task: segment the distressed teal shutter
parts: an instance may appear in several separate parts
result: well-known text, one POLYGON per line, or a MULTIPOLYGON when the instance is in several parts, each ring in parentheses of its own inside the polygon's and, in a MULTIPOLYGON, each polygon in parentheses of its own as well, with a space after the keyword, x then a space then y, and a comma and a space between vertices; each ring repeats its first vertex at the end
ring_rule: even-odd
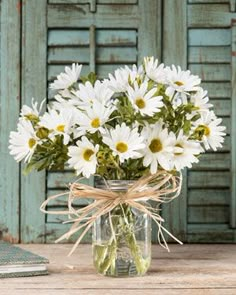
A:
MULTIPOLYGON (((83 64, 85 74, 91 71, 96 71, 101 79, 121 65, 137 63, 146 55, 155 55, 162 59, 167 65, 178 64, 185 68, 189 67, 193 73, 200 75, 219 116, 223 116, 223 122, 227 129, 227 136, 223 148, 216 153, 209 152, 202 156, 200 163, 183 173, 184 178, 181 196, 169 204, 162 205, 162 215, 166 220, 165 225, 176 236, 186 242, 235 242, 236 222, 236 25, 236 0, 183 0, 179 1, 133 0, 33 0, 28 1, 2 0, 0 4, 1 35, 0 42, 1 61, 0 66, 1 85, 0 126, 0 155, 1 159, 0 172, 0 237, 15 242, 52 242, 69 227, 61 224, 61 220, 55 216, 46 216, 39 211, 39 206, 47 196, 66 190, 67 183, 76 179, 72 171, 34 173, 28 176, 22 176, 23 165, 17 165, 8 153, 8 138, 10 130, 15 130, 20 107, 24 104, 30 104, 32 96, 39 101, 46 97, 53 99, 48 85, 65 67, 73 62, 78 62, 83 64)), ((65 202, 52 203, 51 210, 65 207, 65 202)), ((156 228, 153 232, 153 240, 156 241, 156 228)), ((84 240, 90 240, 89 234, 84 240)), ((84 206, 83 201, 77 206, 84 206)))
POLYGON ((236 129, 236 105, 235 101, 236 85, 235 75, 236 71, 235 64, 235 46, 236 42, 235 35, 235 1, 213 1, 190 0, 182 2, 182 6, 173 5, 173 1, 164 1, 164 31, 171 28, 168 36, 164 35, 164 55, 166 63, 178 63, 184 67, 188 67, 193 73, 201 76, 204 88, 208 89, 210 99, 215 106, 216 114, 223 118, 223 123, 227 128, 227 136, 223 148, 215 153, 209 151, 201 157, 199 164, 194 165, 193 169, 184 173, 185 179, 181 196, 171 204, 164 206, 164 213, 170 230, 187 242, 235 242, 236 214, 236 177, 235 173, 236 165, 236 152, 235 147, 236 129))
POLYGON ((8 152, 8 140, 10 131, 15 129, 19 112, 20 102, 20 7, 15 0, 10 0, 8 1, 0 1, 0 18, 1 24, 0 28, 1 32, 0 45, 0 52, 1 56, 0 63, 0 80, 1 82, 0 93, 0 164, 0 239, 2 237, 11 242, 18 242, 20 237, 19 234, 19 227, 20 223, 19 214, 20 207, 19 190, 20 185, 19 180, 20 175, 18 166, 8 152))

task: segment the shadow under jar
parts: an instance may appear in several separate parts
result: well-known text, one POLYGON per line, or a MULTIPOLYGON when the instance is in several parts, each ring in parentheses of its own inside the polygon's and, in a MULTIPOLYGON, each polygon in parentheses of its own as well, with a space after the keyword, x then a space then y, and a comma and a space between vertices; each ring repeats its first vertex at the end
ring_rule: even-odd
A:
MULTIPOLYGON (((151 259, 151 220, 148 215, 124 203, 114 208, 111 212, 104 215, 97 219, 94 224, 93 233, 93 259, 94 265, 98 273, 108 276, 120 277, 139 276, 144 275, 147 271, 150 265, 151 259)), ((129 186, 133 184, 133 181, 119 180, 106 181, 110 190, 121 193, 125 193, 129 186)), ((108 189, 103 180, 95 180, 95 187, 103 189, 108 189)), ((146 202, 141 201, 142 204, 149 206, 150 205, 146 202)))

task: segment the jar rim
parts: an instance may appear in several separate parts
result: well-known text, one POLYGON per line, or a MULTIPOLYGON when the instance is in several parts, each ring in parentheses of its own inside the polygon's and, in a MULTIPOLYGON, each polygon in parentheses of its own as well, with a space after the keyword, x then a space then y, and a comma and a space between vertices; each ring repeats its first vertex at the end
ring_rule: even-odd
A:
POLYGON ((132 185, 135 183, 135 180, 105 180, 102 178, 95 178, 94 183, 96 188, 105 189, 110 189, 114 191, 121 191, 126 190, 132 185))

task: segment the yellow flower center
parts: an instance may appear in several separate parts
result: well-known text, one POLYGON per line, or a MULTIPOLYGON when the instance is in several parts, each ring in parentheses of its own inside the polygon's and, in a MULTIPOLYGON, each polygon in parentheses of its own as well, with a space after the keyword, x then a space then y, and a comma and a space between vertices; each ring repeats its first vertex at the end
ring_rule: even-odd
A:
POLYGON ((65 126, 66 125, 60 124, 62 125, 58 125, 56 128, 56 130, 60 132, 64 132, 65 126))
POLYGON ((146 108, 145 107, 146 104, 143 98, 139 97, 138 97, 135 102, 135 103, 138 107, 140 109, 146 108))
POLYGON ((185 84, 184 83, 180 81, 177 81, 173 83, 177 85, 177 86, 181 86, 185 84))
POLYGON ((98 118, 94 118, 91 122, 91 126, 94 128, 99 128, 100 126, 100 119, 98 118))
POLYGON ((161 139, 156 138, 158 139, 153 139, 150 144, 149 146, 149 150, 150 149, 152 153, 156 153, 161 151, 162 149, 162 144, 160 140, 161 139))
POLYGON ((36 143, 36 140, 33 138, 30 138, 28 141, 28 145, 31 150, 35 145, 36 143))
POLYGON ((91 157, 94 153, 94 151, 90 149, 86 149, 83 154, 83 156, 84 160, 89 161, 91 157))
POLYGON ((126 143, 122 142, 118 142, 116 146, 117 151, 120 151, 118 152, 123 153, 127 151, 128 149, 128 145, 126 143))
POLYGON ((204 134, 205 136, 209 136, 210 134, 210 128, 207 126, 205 125, 203 126, 204 130, 204 134))
POLYGON ((209 136, 211 131, 210 132, 210 128, 208 126, 204 125, 199 125, 196 129, 195 131, 201 133, 201 136, 206 135, 204 136, 209 136))
MULTIPOLYGON (((176 144, 175 147, 180 148, 184 149, 182 148, 184 147, 180 144, 176 144)), ((183 154, 183 152, 177 152, 179 153, 174 153, 175 156, 178 156, 183 154)))

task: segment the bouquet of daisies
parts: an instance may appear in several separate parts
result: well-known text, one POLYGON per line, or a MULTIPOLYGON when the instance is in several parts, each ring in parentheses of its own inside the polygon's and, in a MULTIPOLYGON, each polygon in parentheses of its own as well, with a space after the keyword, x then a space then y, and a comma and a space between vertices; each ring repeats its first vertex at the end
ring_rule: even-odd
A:
POLYGON ((27 164, 25 171, 48 169, 62 169, 66 164, 74 169, 77 175, 88 177, 96 173, 107 179, 136 179, 148 173, 155 174, 159 169, 179 171, 185 167, 191 168, 192 164, 199 162, 199 155, 210 148, 214 150, 222 146, 225 127, 220 125, 222 120, 215 115, 205 90, 200 85, 201 81, 199 77, 191 74, 190 71, 184 71, 179 67, 165 67, 152 57, 146 57, 140 67, 135 66, 120 68, 103 80, 98 80, 95 74, 91 73, 86 77, 80 76, 82 65, 73 64, 72 68, 66 67, 65 72, 60 74, 50 87, 57 92, 53 100, 47 105, 47 111, 42 112, 43 102, 38 108, 38 103, 33 100, 31 107, 24 105, 21 111, 17 131, 10 134, 10 153, 18 162, 24 159, 27 164))
MULTIPOLYGON (((44 102, 39 105, 33 99, 32 106, 23 105, 16 132, 10 132, 10 153, 18 162, 24 160, 26 164, 25 171, 27 173, 34 169, 38 171, 45 169, 62 169, 66 166, 74 169, 77 175, 88 178, 92 175, 99 175, 107 180, 136 180, 157 175, 161 177, 163 170, 163 177, 161 182, 168 186, 172 175, 186 167, 191 168, 193 163, 198 163, 200 154, 211 148, 215 151, 222 146, 225 134, 225 127, 220 125, 222 120, 216 117, 208 98, 207 93, 200 85, 201 81, 199 77, 174 66, 166 67, 152 57, 145 57, 141 66, 119 68, 105 79, 99 81, 95 74, 91 73, 87 76, 81 76, 82 65, 73 64, 71 68, 67 67, 50 86, 52 90, 56 92, 54 98, 49 102, 45 111, 44 102)), ((62 236, 67 238, 78 230, 84 227, 84 231, 75 246, 79 243, 81 239, 95 221, 105 214, 109 213, 109 222, 113 236, 105 243, 97 245, 94 249, 96 255, 95 264, 101 273, 115 275, 118 250, 124 239, 132 255, 137 274, 144 274, 149 264, 148 259, 143 257, 141 247, 137 242, 135 214, 132 208, 140 210, 156 221, 160 232, 163 228, 160 224, 163 220, 158 213, 136 203, 134 193, 125 200, 116 195, 94 190, 87 186, 80 187, 76 193, 78 197, 88 195, 98 194, 97 199, 93 204, 81 209, 73 209, 70 213, 76 217, 70 220, 75 223, 70 232, 62 236), (119 199, 112 199, 115 195, 119 199)), ((161 194, 152 182, 152 187, 149 193, 157 202, 162 201, 161 194)), ((179 192, 175 186, 174 191, 164 186, 162 195, 175 191, 175 197, 179 192)), ((68 202, 68 208, 72 209, 73 195, 72 200, 68 202)), ((138 195, 142 194, 143 189, 141 185, 141 194, 138 190, 138 195)), ((136 187, 140 187, 138 180, 136 187)))

